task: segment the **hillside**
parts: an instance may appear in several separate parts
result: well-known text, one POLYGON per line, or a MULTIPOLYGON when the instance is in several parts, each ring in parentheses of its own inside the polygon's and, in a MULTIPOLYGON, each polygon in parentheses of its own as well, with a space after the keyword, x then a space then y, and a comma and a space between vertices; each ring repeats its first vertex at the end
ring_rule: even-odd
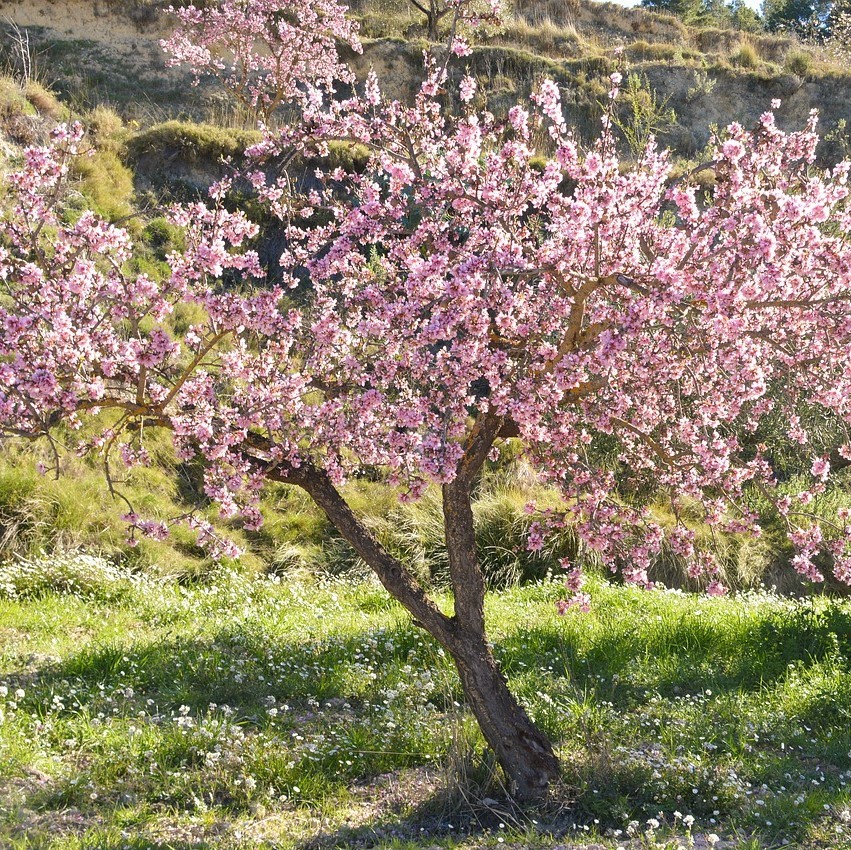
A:
MULTIPOLYGON (((851 117, 848 96, 851 73, 824 50, 802 45, 793 38, 728 30, 690 28, 674 17, 587 0, 519 0, 505 29, 479 42, 468 64, 483 83, 490 108, 501 112, 527 93, 536 80, 547 74, 561 83, 575 126, 586 136, 597 131, 598 101, 606 94, 605 78, 617 64, 616 49, 623 48, 627 71, 641 81, 640 106, 653 112, 648 92, 653 90, 659 115, 673 109, 674 120, 660 122, 662 140, 683 156, 693 157, 707 144, 712 126, 735 120, 752 124, 773 98, 781 98, 780 124, 800 125, 814 107, 820 111, 825 132, 851 117)), ((34 76, 64 96, 78 113, 108 103, 124 117, 145 126, 172 118, 187 118, 232 126, 246 124, 214 85, 191 89, 186 74, 166 68, 158 40, 169 31, 164 0, 128 0, 109 2, 79 0, 0 0, 0 14, 28 36, 34 76)), ((355 6, 366 42, 363 56, 353 60, 361 73, 374 66, 383 80, 393 80, 391 93, 404 94, 416 83, 426 29, 420 15, 404 0, 360 0, 355 6)), ((21 46, 8 28, 4 46, 8 66, 19 67, 21 46)))

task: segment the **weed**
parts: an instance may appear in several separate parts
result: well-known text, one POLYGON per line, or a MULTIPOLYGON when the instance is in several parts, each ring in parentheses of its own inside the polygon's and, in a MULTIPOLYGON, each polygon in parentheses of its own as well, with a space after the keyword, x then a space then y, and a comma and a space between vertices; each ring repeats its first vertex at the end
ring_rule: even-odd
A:
POLYGON ((614 116, 614 123, 623 136, 630 154, 635 160, 641 160, 651 138, 664 131, 674 123, 676 116, 668 104, 668 99, 660 97, 650 85, 646 77, 632 72, 627 78, 622 91, 618 109, 614 116))
POLYGON ((811 54, 807 52, 798 50, 789 53, 786 57, 784 67, 788 72, 801 77, 806 77, 811 69, 813 62, 813 58, 811 54))
POLYGON ((796 602, 758 593, 718 600, 592 584, 592 614, 557 616, 558 584, 550 581, 490 594, 486 602, 494 650, 526 709, 556 742, 565 770, 551 808, 531 816, 510 805, 461 695, 456 674, 439 648, 372 582, 251 578, 223 571, 203 583, 136 581, 93 561, 42 562, 38 593, 0 599, 0 775, 19 790, 15 812, 0 827, 2 846, 164 847, 190 823, 196 838, 216 847, 421 846, 421 830, 442 847, 442 833, 457 832, 461 847, 488 844, 489 829, 505 840, 536 849, 589 835, 608 846, 686 847, 689 836, 722 835, 725 848, 768 834, 775 846, 842 846, 851 799, 851 613, 846 602, 796 602), (64 812, 76 811, 82 843, 60 844, 64 812), (74 562, 74 583, 55 579, 74 562), (81 590, 91 566, 98 578, 81 590))
POLYGON ((760 62, 759 55, 755 47, 750 42, 746 42, 741 45, 739 49, 731 58, 732 63, 740 68, 753 69, 758 67, 760 62))
POLYGON ((15 599, 37 598, 48 593, 73 594, 89 599, 110 600, 125 593, 134 580, 130 574, 104 559, 81 553, 56 553, 49 557, 45 556, 35 559, 17 559, 0 565, 0 596, 15 599))
POLYGON ((717 78, 710 78, 705 71, 696 70, 694 74, 694 84, 687 90, 686 99, 686 103, 692 103, 706 96, 711 95, 717 83, 717 78))

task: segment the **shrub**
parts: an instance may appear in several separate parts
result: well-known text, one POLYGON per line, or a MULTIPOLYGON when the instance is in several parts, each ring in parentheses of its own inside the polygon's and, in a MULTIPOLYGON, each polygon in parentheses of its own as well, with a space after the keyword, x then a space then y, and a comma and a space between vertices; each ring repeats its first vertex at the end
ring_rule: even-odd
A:
POLYGON ((89 131, 97 147, 102 149, 107 148, 112 149, 117 143, 124 130, 124 122, 116 111, 106 106, 99 105, 88 114, 86 122, 89 131))
MULTIPOLYGON (((488 471, 473 503, 478 558, 488 586, 494 588, 540 579, 558 566, 558 560, 565 557, 575 562, 582 556, 574 532, 568 528, 549 539, 540 551, 529 551, 527 544, 532 518, 525 510, 526 504, 534 500, 543 505, 554 499, 554 494, 541 487, 525 464, 520 463, 488 471)), ((373 519, 372 527, 389 550, 415 567, 416 572, 431 584, 440 585, 448 584, 449 578, 441 500, 438 491, 434 490, 418 501, 400 504, 388 512, 385 518, 373 519)))
POLYGON ((23 92, 26 99, 40 115, 46 116, 53 119, 59 119, 63 110, 62 106, 54 94, 43 85, 35 80, 28 80, 24 87, 23 92))
POLYGON ((500 34, 500 41, 509 45, 523 45, 537 52, 553 55, 580 55, 580 51, 587 51, 588 47, 575 27, 571 24, 558 25, 551 19, 547 18, 535 26, 522 19, 513 20, 500 34))
POLYGON ((40 123, 36 109, 26 98, 21 88, 16 81, 8 77, 0 77, 0 132, 10 140, 19 144, 25 145, 37 143, 40 136, 39 127, 40 123))
POLYGON ((729 29, 708 28, 697 31, 694 37, 695 43, 703 53, 714 53, 720 55, 730 55, 738 48, 742 47, 742 38, 741 33, 729 29))
POLYGON ((328 152, 327 163, 330 168, 342 168, 347 171, 363 172, 368 162, 371 151, 364 145, 348 142, 331 142, 328 146, 328 152))
POLYGON ((788 54, 798 45, 798 41, 788 36, 766 35, 752 37, 754 45, 755 45, 759 54, 764 60, 779 63, 783 62, 788 54))
POLYGON ((98 150, 90 157, 77 159, 73 165, 74 172, 80 181, 80 191, 87 201, 86 205, 108 220, 115 221, 128 217, 132 211, 131 200, 134 189, 132 173, 121 161, 113 150, 98 150))
POLYGON ((806 76, 812 67, 813 58, 811 54, 804 51, 798 50, 789 53, 784 64, 784 68, 791 73, 801 77, 806 76))
POLYGON ((691 103, 697 101, 702 97, 711 94, 717 83, 717 78, 710 78, 706 72, 701 70, 696 70, 694 76, 694 85, 688 89, 686 97, 686 102, 691 103))
POLYGON ((128 152, 131 162, 152 154, 161 158, 171 154, 180 156, 191 162, 218 160, 239 155, 249 146, 260 140, 261 136, 258 132, 222 128, 211 125, 172 120, 155 126, 133 137, 128 143, 128 152))
POLYGON ((748 42, 744 42, 732 59, 733 64, 739 67, 752 69, 759 65, 759 56, 754 46, 748 42))
POLYGON ((637 60, 652 61, 667 61, 676 59, 681 57, 681 49, 678 45, 661 42, 651 43, 644 40, 637 40, 626 48, 626 53, 629 58, 637 60))
POLYGON ((33 559, 16 559, 0 566, 0 598, 25 599, 38 597, 50 593, 67 594, 95 600, 112 600, 123 596, 131 590, 140 579, 103 558, 80 553, 59 553, 48 556, 43 554, 33 559))

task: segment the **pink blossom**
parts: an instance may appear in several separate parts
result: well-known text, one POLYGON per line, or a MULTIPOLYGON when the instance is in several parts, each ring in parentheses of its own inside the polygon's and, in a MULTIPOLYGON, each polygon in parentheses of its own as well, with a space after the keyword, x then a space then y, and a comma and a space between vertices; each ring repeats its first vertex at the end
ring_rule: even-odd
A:
POLYGON ((456 37, 452 44, 452 51, 455 56, 462 57, 470 55, 471 49, 467 40, 461 37, 456 37))
MULTIPOLYGON (((145 463, 144 433, 155 427, 169 432, 178 456, 204 469, 204 490, 224 515, 259 527, 259 494, 267 478, 298 483, 315 474, 331 487, 379 469, 405 499, 417 498, 495 452, 504 434, 516 435, 539 481, 563 497, 559 507, 530 516, 528 548, 541 553, 549 536, 569 526, 581 549, 629 582, 645 587, 660 554, 674 554, 695 579, 718 591, 718 561, 695 527, 758 536, 761 520, 746 507, 756 487, 795 551, 794 564, 807 579, 820 580, 817 564, 834 562, 842 576, 845 533, 800 511, 829 488, 829 461, 816 457, 810 489, 779 491, 771 446, 753 447, 761 427, 779 425, 798 446, 811 439, 795 412, 802 409, 851 425, 851 245, 839 234, 849 229, 847 167, 817 173, 815 117, 797 132, 784 133, 767 112, 753 133, 733 123, 710 153, 715 180, 711 197, 689 175, 674 182, 669 154, 650 144, 639 163, 619 162, 611 126, 587 146, 571 134, 563 115, 559 86, 548 79, 503 119, 475 106, 475 81, 467 74, 456 86, 440 51, 427 55, 422 86, 405 102, 382 94, 375 74, 360 82, 337 50, 338 40, 358 49, 356 28, 335 0, 226 0, 203 8, 183 7, 168 46, 174 62, 188 62, 199 75, 215 74, 264 116, 264 139, 252 147, 246 180, 282 233, 281 287, 270 286, 253 245, 258 226, 226 201, 232 180, 217 183, 208 202, 176 206, 168 215, 184 235, 163 282, 130 272, 135 249, 130 234, 90 213, 70 218, 63 208, 70 165, 81 153, 82 127, 60 127, 49 145, 32 147, 7 181, 8 212, 0 222, 0 421, 5 432, 35 438, 59 424, 78 430, 95 409, 111 431, 74 448, 121 464, 145 463), (662 527, 649 510, 623 497, 623 480, 600 455, 604 444, 637 491, 667 493, 675 521, 662 527), (358 141, 369 151, 355 169, 322 167, 332 143, 358 141), (293 154, 318 164, 304 193, 273 166, 293 154), (204 317, 178 342, 167 316, 186 303, 204 317), (280 105, 292 120, 265 121, 280 105), (456 115, 443 102, 467 103, 456 115)), ((195 533, 219 557, 234 552, 210 525, 194 517, 195 533)), ((459 0, 450 13, 465 26, 491 13, 459 0)), ((584 607, 578 563, 566 569, 567 592, 584 607)))
POLYGON ((459 89, 459 98, 465 103, 469 103, 473 98, 475 94, 477 86, 475 79, 469 76, 465 76, 461 82, 459 89))
POLYGON ((725 596, 728 592, 728 588, 722 584, 719 580, 715 579, 708 584, 706 588, 706 593, 711 596, 725 596))

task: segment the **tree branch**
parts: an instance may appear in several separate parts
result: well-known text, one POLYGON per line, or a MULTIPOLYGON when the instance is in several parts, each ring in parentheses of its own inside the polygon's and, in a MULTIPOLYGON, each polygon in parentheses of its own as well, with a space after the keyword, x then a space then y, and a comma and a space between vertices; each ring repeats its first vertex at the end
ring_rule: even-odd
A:
POLYGON ((438 607, 404 565, 386 551, 358 518, 325 472, 307 461, 298 467, 276 466, 266 474, 270 479, 298 485, 307 492, 341 534, 365 562, 372 568, 387 591, 411 613, 415 620, 447 648, 454 644, 455 624, 438 607))

